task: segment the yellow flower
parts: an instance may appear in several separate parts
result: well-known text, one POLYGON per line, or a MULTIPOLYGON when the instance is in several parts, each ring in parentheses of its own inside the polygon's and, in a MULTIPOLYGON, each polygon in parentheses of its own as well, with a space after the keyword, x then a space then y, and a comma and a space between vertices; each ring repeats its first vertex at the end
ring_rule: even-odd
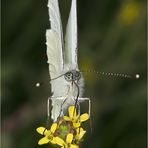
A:
POLYGON ((84 131, 82 127, 76 129, 76 134, 75 139, 78 141, 80 141, 83 137, 86 132, 85 129, 84 131))
POLYGON ((38 143, 39 145, 46 144, 50 142, 53 144, 57 144, 56 143, 55 139, 54 134, 57 128, 57 123, 53 123, 50 129, 51 130, 48 130, 44 127, 39 127, 35 130, 40 134, 46 136, 42 138, 41 138, 38 143))
POLYGON ((60 148, 79 148, 79 146, 75 144, 72 144, 73 138, 73 134, 69 133, 66 138, 66 142, 62 139, 60 137, 56 137, 56 143, 60 146, 62 147, 60 148))
POLYGON ((68 116, 64 116, 64 120, 66 121, 70 121, 74 124, 73 125, 75 128, 80 127, 81 123, 82 122, 83 122, 89 119, 89 115, 86 113, 85 113, 80 116, 76 114, 76 110, 75 106, 71 106, 68 108, 69 118, 68 116))

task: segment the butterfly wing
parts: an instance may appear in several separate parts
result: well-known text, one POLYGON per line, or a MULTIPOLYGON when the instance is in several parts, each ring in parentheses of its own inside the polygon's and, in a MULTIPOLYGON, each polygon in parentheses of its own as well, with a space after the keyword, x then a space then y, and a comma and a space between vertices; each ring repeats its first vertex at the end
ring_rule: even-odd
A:
MULTIPOLYGON (((51 28, 46 31, 46 39, 47 51, 47 55, 48 59, 49 67, 50 78, 52 79, 57 77, 62 74, 63 68, 63 63, 64 65, 63 58, 63 45, 62 47, 63 41, 63 35, 61 21, 59 10, 58 0, 48 0, 49 15, 51 28)), ((65 93, 65 91, 64 82, 62 78, 59 78, 52 81, 50 81, 51 85, 51 90, 53 94, 52 97, 52 118, 55 122, 56 121, 58 116, 59 116, 61 108, 61 103, 62 105, 63 100, 57 100, 60 98, 57 98, 65 93)))
POLYGON ((76 4, 76 0, 72 0, 70 14, 68 20, 66 31, 65 42, 65 63, 68 64, 72 65, 74 68, 78 68, 77 61, 77 15, 76 4))
POLYGON ((58 76, 63 69, 63 61, 61 49, 62 49, 59 36, 58 37, 58 33, 51 29, 50 29, 46 31, 46 39, 47 51, 47 55, 48 59, 49 67, 50 78, 52 79, 58 76))
POLYGON ((47 50, 47 54, 49 66, 49 71, 51 78, 52 79, 56 77, 63 69, 63 50, 62 52, 63 37, 61 21, 60 15, 59 11, 58 0, 49 0, 48 2, 49 14, 51 29, 47 30, 46 33, 46 38, 47 50))

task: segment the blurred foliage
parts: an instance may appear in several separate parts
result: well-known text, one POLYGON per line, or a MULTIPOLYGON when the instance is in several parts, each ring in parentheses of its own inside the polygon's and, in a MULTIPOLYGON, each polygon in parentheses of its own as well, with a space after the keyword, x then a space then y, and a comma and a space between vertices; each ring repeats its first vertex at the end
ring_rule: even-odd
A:
MULTIPOLYGON (((92 133, 87 132, 85 139, 82 145, 85 148, 89 148, 92 146, 95 148, 146 148, 146 97, 147 93, 146 84, 146 34, 146 0, 104 0, 106 1, 98 0, 78 0, 78 18, 79 40, 79 64, 82 69, 121 73, 135 74, 140 73, 140 79, 128 79, 102 76, 94 73, 84 73, 85 81, 85 91, 84 96, 90 97, 92 101, 92 133)), ((2 109, 2 148, 15 148, 38 147, 37 142, 40 138, 34 129, 41 125, 45 126, 46 116, 46 100, 51 94, 50 90, 48 69, 46 53, 45 38, 45 32, 47 28, 51 28, 48 18, 47 0, 16 0, 10 1, 6 0, 2 0, 2 70, 1 74, 2 84, 2 95, 1 99, 2 109), (45 83, 40 88, 36 88, 35 85, 37 81, 45 83)), ((62 0, 60 2, 63 24, 65 27, 70 7, 70 0, 62 0)), ((46 145, 41 147, 46 148, 51 146, 46 145)), ((86 125, 89 130, 89 125, 86 125)), ((84 107, 86 111, 88 109, 84 107)))

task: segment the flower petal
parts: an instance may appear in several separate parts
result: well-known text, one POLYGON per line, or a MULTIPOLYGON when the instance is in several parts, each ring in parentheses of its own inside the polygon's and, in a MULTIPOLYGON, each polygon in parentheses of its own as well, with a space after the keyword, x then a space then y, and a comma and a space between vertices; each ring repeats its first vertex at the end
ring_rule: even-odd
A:
POLYGON ((54 136, 52 140, 49 141, 53 144, 56 144, 56 138, 54 136))
POLYGON ((68 109, 70 119, 71 118, 72 118, 76 116, 76 110, 75 106, 70 106, 68 109))
POLYGON ((77 145, 71 144, 69 148, 79 148, 79 146, 77 145))
POLYGON ((80 128, 80 130, 78 129, 79 130, 78 139, 81 140, 84 135, 86 132, 87 131, 83 130, 83 128, 80 128))
POLYGON ((80 117, 80 121, 83 122, 89 119, 89 115, 86 113, 82 114, 80 117))
POLYGON ((57 127, 57 123, 53 123, 50 129, 51 133, 54 133, 57 127))
POLYGON ((56 144, 58 144, 60 146, 64 146, 65 144, 64 140, 59 137, 55 137, 56 144))
POLYGON ((73 139, 73 134, 69 133, 66 138, 66 142, 67 144, 71 144, 71 143, 73 139))
POLYGON ((36 130, 39 134, 44 135, 45 135, 45 134, 47 131, 48 130, 44 127, 38 127, 36 130))
POLYGON ((64 120, 67 121, 71 121, 71 120, 68 116, 64 116, 64 120))
POLYGON ((38 143, 39 145, 46 144, 49 142, 49 139, 45 137, 43 138, 41 138, 38 143))
POLYGON ((74 122, 73 124, 74 128, 76 128, 80 127, 80 122, 74 122))

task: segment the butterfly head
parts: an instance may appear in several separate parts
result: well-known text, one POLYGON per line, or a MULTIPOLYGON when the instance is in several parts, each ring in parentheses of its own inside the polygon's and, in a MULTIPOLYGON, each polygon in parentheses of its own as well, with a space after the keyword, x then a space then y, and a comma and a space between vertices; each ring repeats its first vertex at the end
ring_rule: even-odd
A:
POLYGON ((75 70, 71 70, 71 71, 66 72, 64 75, 65 80, 70 82, 71 81, 75 81, 80 79, 81 77, 81 73, 80 72, 75 70))

